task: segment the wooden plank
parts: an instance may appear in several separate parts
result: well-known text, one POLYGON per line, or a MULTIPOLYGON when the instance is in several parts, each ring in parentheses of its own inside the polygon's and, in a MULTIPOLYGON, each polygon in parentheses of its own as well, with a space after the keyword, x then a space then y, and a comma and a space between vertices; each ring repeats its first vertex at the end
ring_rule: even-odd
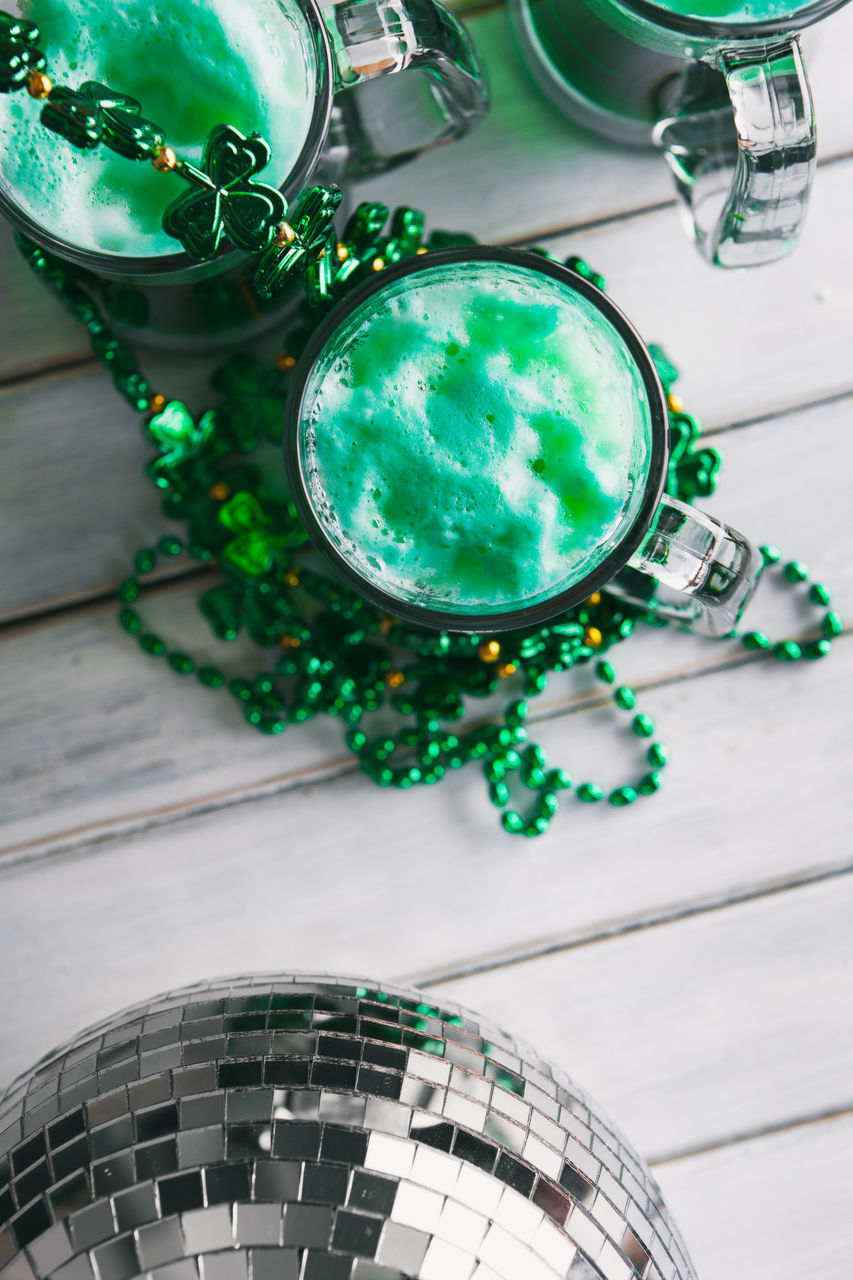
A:
POLYGON ((853 1201, 853 1169, 849 1156, 853 1132, 853 1115, 804 1126, 655 1168, 669 1204, 684 1235, 701 1280, 729 1280, 733 1277, 760 1276, 789 1280, 849 1280, 853 1237, 853 1220, 848 1208, 853 1201))
MULTIPOLYGON (((663 341, 685 371, 683 382, 687 406, 713 428, 852 389, 847 337, 853 329, 853 242, 832 240, 853 198, 853 160, 826 170, 814 210, 818 234, 784 265, 761 272, 709 273, 690 247, 672 235, 666 210, 633 220, 630 236, 621 222, 557 242, 561 254, 578 248, 609 275, 615 296, 651 340, 663 341), (662 272, 658 263, 671 254, 673 267, 662 272), (713 354, 709 356, 708 333, 714 334, 713 354), (746 324, 732 323, 731 316, 746 317, 746 324), (791 337, 796 338, 796 359, 791 354, 791 337)), ((0 620, 109 592, 119 580, 134 549, 164 531, 157 493, 140 475, 150 450, 104 373, 87 373, 0 394, 4 444, 5 500, 0 514, 6 551, 0 588, 0 620)), ((186 396, 199 386, 210 361, 163 362, 158 385, 186 396)), ((749 485, 759 473, 765 486, 786 466, 778 446, 759 462, 749 485)), ((822 427, 850 411, 848 406, 818 420, 822 427)), ((845 435, 832 446, 845 455, 849 446, 845 435)), ((823 469, 814 472, 815 491, 824 484, 823 469)))
MULTIPOLYGON (((493 93, 493 108, 485 124, 470 138, 358 187, 357 197, 412 204, 427 209, 431 225, 474 230, 484 239, 509 239, 543 235, 550 230, 626 214, 672 198, 672 187, 665 165, 657 155, 607 144, 559 117, 524 69, 507 28, 505 11, 498 10, 470 17, 469 25, 489 69, 493 93)), ((85 356, 86 348, 77 329, 41 287, 37 288, 14 252, 8 230, 0 231, 0 377, 14 376, 85 356)), ((821 159, 826 160, 853 150, 853 131, 846 103, 847 82, 846 51, 853 36, 853 12, 842 10, 823 24, 809 51, 821 130, 821 159)), ((665 221, 673 240, 679 235, 675 210, 670 208, 665 221)), ((803 246, 818 238, 813 225, 809 226, 803 246)))
MULTIPOLYGON (((505 837, 478 778, 462 771, 434 788, 379 794, 365 779, 353 775, 178 820, 153 808, 170 802, 171 774, 185 763, 173 746, 159 757, 148 741, 137 759, 127 740, 146 733, 146 691, 136 676, 121 692, 109 742, 79 744, 89 770, 82 783, 48 755, 42 766, 54 783, 43 804, 101 806, 125 780, 110 774, 109 755, 125 760, 126 773, 152 771, 158 791, 132 832, 113 828, 114 838, 26 864, 0 860, 0 935, 15 963, 0 970, 0 1007, 5 1008, 3 1060, 19 1065, 80 1024, 151 991, 211 974, 296 966, 408 975, 465 970, 472 960, 579 941, 631 926, 644 916, 658 918, 766 891, 779 883, 832 874, 850 866, 847 801, 853 730, 843 692, 853 679, 853 642, 844 639, 831 662, 783 669, 769 663, 661 686, 642 697, 672 753, 664 794, 623 811, 580 805, 570 796, 548 835, 532 845, 505 837)), ((614 712, 584 711, 536 727, 551 760, 612 786, 642 765, 641 747, 630 732, 614 732, 614 712)), ((799 939, 812 946, 810 930, 792 923, 790 937, 776 929, 774 945, 798 955, 799 939)), ((578 1062, 575 1069, 631 1121, 625 1103, 578 1062)), ((204 753, 213 722, 205 719, 183 751, 204 753)), ((9 745, 24 741, 32 723, 25 707, 9 745)), ((697 990, 697 1009, 713 1005, 708 973, 697 990)), ((175 687, 171 724, 187 713, 181 685, 175 687)), ((632 1016, 635 1027, 656 999, 650 987, 632 1016)), ((644 1057, 627 1037, 623 1073, 644 1057)), ((61 702, 53 711, 54 737, 68 731, 61 702)), ((815 931, 843 956, 845 943, 827 928, 815 931)), ((233 736, 233 770, 252 742, 233 736)), ((25 804, 24 830, 36 830, 32 802, 25 804)), ((812 977, 814 999, 833 985, 812 977)), ((753 978, 744 970, 739 981, 746 1001, 753 978)), ((838 882, 826 891, 831 902, 847 893, 838 882)), ((673 961, 679 983, 692 970, 673 961)), ((648 1129, 647 1149, 662 1151, 648 1129)))
MULTIPOLYGON (((321 720, 271 741, 249 731, 232 699, 180 680, 143 655, 116 624, 116 605, 111 601, 90 610, 12 629, 0 641, 0 659, 9 691, 0 705, 0 736, 15 750, 0 796, 2 845, 63 840, 69 829, 110 830, 152 807, 174 806, 174 812, 232 802, 241 795, 289 787, 308 770, 319 776, 344 766, 340 727, 321 720)), ((845 509, 848 482, 845 468, 825 466, 827 456, 843 456, 847 445, 849 407, 826 406, 726 434, 727 461, 711 507, 760 540, 777 542, 789 556, 801 557, 834 588, 842 611, 853 601, 853 567, 838 529, 838 512, 845 509), (775 453, 798 478, 802 493, 814 496, 803 509, 788 487, 755 486, 775 453)), ((147 624, 163 634, 171 645, 195 653, 201 662, 222 663, 230 674, 258 671, 270 661, 251 645, 228 646, 214 639, 194 603, 206 586, 205 575, 191 584, 145 594, 140 607, 147 624)), ((738 646, 645 629, 613 656, 624 677, 646 683, 728 662, 743 653, 738 646)), ((154 502, 128 516, 118 491, 112 497, 115 535, 104 529, 97 545, 112 576, 118 581, 128 569, 133 550, 166 528, 154 502)), ((751 608, 753 623, 779 635, 798 629, 814 617, 767 584, 751 608)), ((73 513, 56 502, 44 535, 53 541, 57 575, 77 541, 73 513)), ((578 689, 586 696, 590 676, 580 672, 556 680, 544 703, 554 712, 577 704, 578 689)), ((9 567, 25 588, 34 554, 33 541, 20 540, 9 567)), ((791 673, 775 671, 760 687, 786 690, 791 673)), ((15 525, 12 519, 0 538, 15 545, 15 525)), ((147 496, 155 490, 140 479, 138 485, 147 496)), ((122 443, 133 435, 116 433, 122 443)))

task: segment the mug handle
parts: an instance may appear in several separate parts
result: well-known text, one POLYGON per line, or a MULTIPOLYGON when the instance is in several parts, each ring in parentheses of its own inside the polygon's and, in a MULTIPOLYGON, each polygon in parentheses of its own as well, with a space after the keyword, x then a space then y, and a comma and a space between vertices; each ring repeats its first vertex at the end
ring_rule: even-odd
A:
POLYGON ((407 78, 405 90, 391 96, 387 86, 377 87, 376 106, 372 105, 373 90, 335 97, 348 152, 346 171, 350 177, 384 171, 430 148, 464 135, 479 123, 488 109, 489 95, 485 69, 472 40, 458 19, 436 0, 335 0, 321 9, 331 41, 334 60, 336 93, 363 85, 368 81, 409 70, 421 70, 422 76, 407 78), (380 121, 380 137, 365 121, 380 121), (383 124, 388 133, 387 143, 381 138, 383 124))
POLYGON ((735 626, 756 586, 764 563, 758 548, 738 532, 665 493, 643 542, 619 574, 605 589, 663 619, 675 621, 697 633, 714 636, 726 635, 735 626))
POLYGON ((725 267, 759 265, 784 257, 796 244, 805 215, 815 162, 816 136, 812 96, 798 41, 796 37, 717 53, 713 67, 724 75, 730 101, 708 108, 707 91, 710 80, 720 82, 706 63, 689 63, 666 118, 657 123, 653 140, 662 147, 690 216, 694 236, 703 255, 714 265, 725 267))

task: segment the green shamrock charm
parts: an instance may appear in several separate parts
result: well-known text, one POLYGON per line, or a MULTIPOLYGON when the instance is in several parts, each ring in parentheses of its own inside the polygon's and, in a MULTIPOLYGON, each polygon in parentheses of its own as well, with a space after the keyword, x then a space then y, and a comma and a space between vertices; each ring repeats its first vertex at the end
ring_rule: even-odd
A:
POLYGON ((317 186, 310 189, 299 198, 289 223, 289 235, 270 244, 261 257, 253 281, 255 289, 263 296, 272 296, 295 274, 305 272, 327 248, 330 238, 334 216, 342 198, 342 192, 336 187, 317 186))
POLYGON ((160 449, 160 456, 147 465, 148 474, 158 487, 167 489, 180 481, 180 472, 182 465, 195 460, 214 435, 215 415, 212 410, 205 413, 197 422, 183 402, 174 400, 168 402, 162 410, 151 418, 144 429, 146 433, 160 449))
POLYGON ((45 56, 37 46, 40 36, 40 30, 36 24, 0 11, 0 92, 8 93, 24 87, 32 72, 44 72, 46 65, 45 56))
POLYGON ((258 253, 266 249, 287 211, 286 201, 278 190, 266 184, 253 182, 252 177, 268 164, 271 154, 268 144, 258 135, 245 136, 231 125, 217 125, 209 134, 204 147, 201 171, 183 161, 175 170, 193 185, 166 208, 162 221, 164 231, 179 240, 190 257, 205 261, 214 255, 224 239, 247 253, 258 253))
POLYGON ((246 490, 235 494, 219 509, 219 520, 235 536, 221 549, 220 558, 229 562, 251 578, 259 577, 269 572, 289 548, 301 544, 306 536, 300 527, 289 532, 276 528, 273 519, 268 515, 255 495, 246 490))
POLYGON ((163 143, 163 134, 156 126, 141 117, 141 104, 132 97, 116 92, 97 82, 88 81, 75 90, 60 86, 52 89, 41 114, 42 123, 78 148, 90 150, 102 142, 112 150, 129 159, 144 159, 153 154, 163 143))

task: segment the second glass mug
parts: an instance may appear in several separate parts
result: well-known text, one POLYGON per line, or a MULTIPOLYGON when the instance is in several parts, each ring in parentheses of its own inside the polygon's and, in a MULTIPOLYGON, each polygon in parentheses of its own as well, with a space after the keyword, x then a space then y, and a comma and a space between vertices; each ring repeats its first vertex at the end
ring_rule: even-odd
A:
MULTIPOLYGON (((51 76, 74 85, 89 78, 140 99, 143 115, 163 126, 168 141, 197 164, 206 133, 217 122, 263 133, 273 155, 261 179, 279 186, 289 206, 308 185, 382 171, 472 129, 487 111, 488 93, 484 70, 473 44, 459 21, 436 0, 240 0, 204 0, 188 8, 170 0, 157 0, 152 9, 136 0, 125 0, 121 15, 93 0, 19 0, 22 14, 39 22, 51 76)), ((185 187, 180 180, 104 150, 82 154, 38 122, 40 106, 22 91, 0 94, 0 209, 20 232, 46 250, 83 269, 83 281, 125 335, 169 347, 207 346, 221 337, 231 342, 283 310, 282 298, 265 300, 250 286, 250 260, 237 249, 223 249, 211 262, 195 262, 158 225, 163 207, 185 187), (55 167, 76 182, 92 181, 92 191, 63 187, 50 171, 55 167), (146 223, 134 225, 135 207, 146 223)))
POLYGON ((538 85, 568 116, 616 141, 647 144, 652 140, 663 149, 688 215, 688 225, 703 256, 716 266, 729 267, 758 265, 783 257, 796 245, 805 214, 815 163, 816 135, 811 93, 799 45, 799 32, 841 7, 847 0, 567 0, 509 0, 513 25, 526 61, 538 85))
POLYGON ((628 320, 599 289, 566 267, 531 252, 481 246, 435 251, 393 265, 355 290, 316 329, 295 371, 286 409, 285 450, 290 488, 310 536, 343 579, 390 614, 430 628, 492 633, 540 623, 580 603, 602 587, 704 634, 725 635, 736 623, 758 579, 762 562, 758 549, 740 533, 662 492, 670 453, 666 398, 651 356, 628 320))

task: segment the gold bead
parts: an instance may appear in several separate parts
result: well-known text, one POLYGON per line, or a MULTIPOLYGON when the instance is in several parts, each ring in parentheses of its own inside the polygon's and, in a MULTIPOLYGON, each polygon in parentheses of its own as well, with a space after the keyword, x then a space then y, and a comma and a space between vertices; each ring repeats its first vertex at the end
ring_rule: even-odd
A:
POLYGON ((393 627, 397 621, 393 616, 387 615, 380 620, 378 629, 382 635, 387 635, 393 627))
POLYGON ((491 663, 497 661, 501 650, 499 642, 495 640, 489 640, 480 645, 477 651, 480 659, 484 662, 491 663))
POLYGON ((416 251, 416 256, 424 255, 428 252, 427 248, 421 245, 416 251))
POLYGON ((601 644, 603 639, 601 631, 597 628, 593 626, 586 626, 584 633, 584 641, 587 646, 595 648, 601 644))
POLYGON ((172 171, 177 167, 178 161, 176 153, 171 147, 165 146, 161 146, 157 150, 152 158, 151 163, 154 169, 159 172, 167 172, 172 171))
POLYGON ((284 221, 278 227, 271 243, 277 247, 285 247, 293 244, 297 238, 296 233, 290 224, 284 221))
POLYGON ((296 363, 295 357, 286 351, 281 351, 275 358, 275 367, 278 371, 283 373, 288 372, 293 369, 296 363))
POLYGON ((53 88, 53 81, 49 76, 41 72, 33 72, 29 77, 26 84, 27 91, 30 96, 35 99, 43 99, 47 98, 53 88))
POLYGON ((674 413, 680 413, 683 409, 683 401, 679 396, 673 393, 669 393, 667 397, 667 405, 670 411, 674 413))
POLYGON ((601 593, 597 590, 584 602, 589 606, 596 606, 601 603, 601 593))
POLYGON ((284 581, 287 586, 293 587, 297 587, 300 581, 298 572, 294 569, 289 569, 284 575, 284 581))
POLYGON ((372 268, 374 272, 378 272, 382 270, 385 265, 385 260, 381 257, 376 257, 372 263, 372 268))
POLYGON ((500 678, 506 678, 516 673, 517 669, 516 663, 508 662, 500 665, 496 668, 497 674, 500 678))
POLYGON ((294 649, 301 646, 301 641, 296 637, 286 634, 280 638, 280 646, 285 649, 294 649))
POLYGON ((231 491, 229 485, 222 480, 213 484, 208 491, 208 495, 216 501, 223 502, 230 496, 231 491))
POLYGON ((386 685, 391 688, 395 688, 404 683, 406 677, 402 671, 394 669, 387 672, 385 679, 386 685))
POLYGON ((167 402, 165 396, 157 392, 149 398, 148 405, 149 411, 154 414, 160 413, 165 407, 167 402))
POLYGON ((342 262, 346 260, 349 256, 349 252, 346 246, 342 243, 338 241, 336 248, 337 259, 342 262))

